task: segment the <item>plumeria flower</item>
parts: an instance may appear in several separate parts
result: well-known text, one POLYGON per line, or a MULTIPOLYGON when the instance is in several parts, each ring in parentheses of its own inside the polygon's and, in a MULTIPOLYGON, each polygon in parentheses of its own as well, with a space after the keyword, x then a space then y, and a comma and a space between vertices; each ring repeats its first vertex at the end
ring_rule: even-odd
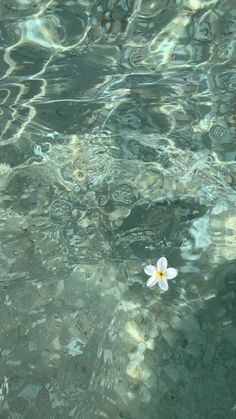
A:
POLYGON ((144 269, 145 273, 150 276, 146 284, 149 287, 151 287, 158 283, 161 289, 165 291, 169 290, 168 289, 168 280, 176 277, 178 273, 177 269, 171 268, 167 268, 168 264, 167 260, 165 257, 161 257, 157 262, 157 267, 156 267, 152 265, 147 265, 144 269))

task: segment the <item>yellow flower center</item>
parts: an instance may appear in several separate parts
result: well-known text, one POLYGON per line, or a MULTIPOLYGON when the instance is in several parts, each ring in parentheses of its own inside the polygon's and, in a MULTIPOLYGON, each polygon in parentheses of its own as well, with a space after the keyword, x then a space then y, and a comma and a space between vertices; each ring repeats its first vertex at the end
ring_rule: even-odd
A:
POLYGON ((164 277, 164 271, 156 271, 156 277, 159 279, 163 279, 164 277))

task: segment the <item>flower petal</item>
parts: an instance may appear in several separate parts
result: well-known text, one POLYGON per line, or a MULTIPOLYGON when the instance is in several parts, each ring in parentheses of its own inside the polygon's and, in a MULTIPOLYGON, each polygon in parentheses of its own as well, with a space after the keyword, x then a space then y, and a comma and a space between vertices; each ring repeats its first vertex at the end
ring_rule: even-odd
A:
POLYGON ((153 287, 158 281, 158 280, 155 276, 151 276, 148 280, 146 284, 148 287, 153 287))
POLYGON ((166 258, 165 257, 161 257, 157 262, 157 267, 158 271, 161 271, 166 270, 168 263, 166 258))
POLYGON ((165 272, 165 277, 167 280, 175 278, 177 276, 178 272, 175 268, 167 268, 165 272))
POLYGON ((144 267, 144 272, 148 275, 152 276, 154 275, 156 271, 156 267, 152 265, 148 265, 144 267))
POLYGON ((169 290, 168 289, 168 284, 166 280, 165 279, 163 280, 158 281, 158 283, 161 289, 163 289, 165 291, 169 290))

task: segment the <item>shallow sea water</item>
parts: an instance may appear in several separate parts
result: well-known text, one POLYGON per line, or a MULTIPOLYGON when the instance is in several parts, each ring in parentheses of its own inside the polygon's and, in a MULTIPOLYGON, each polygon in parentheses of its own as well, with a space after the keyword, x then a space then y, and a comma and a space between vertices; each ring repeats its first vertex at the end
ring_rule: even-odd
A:
POLYGON ((0 6, 0 99, 1 103, 0 178, 0 419, 190 419, 236 419, 236 145, 236 54, 236 7, 231 0, 85 0, 2 0, 0 6), (146 288, 145 264, 154 264, 163 254, 180 273, 169 284, 169 291, 163 294, 159 287, 146 288))

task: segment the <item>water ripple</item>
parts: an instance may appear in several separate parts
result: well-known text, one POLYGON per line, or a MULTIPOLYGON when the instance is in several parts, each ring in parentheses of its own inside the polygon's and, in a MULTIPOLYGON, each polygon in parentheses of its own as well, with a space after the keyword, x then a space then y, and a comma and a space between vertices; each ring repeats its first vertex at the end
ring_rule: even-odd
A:
POLYGON ((69 0, 3 0, 0 6, 1 65, 0 70, 0 232, 1 342, 0 413, 13 417, 72 417, 80 419, 100 418, 153 419, 157 416, 170 418, 197 417, 230 417, 233 405, 235 329, 233 323, 236 234, 235 207, 236 188, 235 149, 235 8, 229 0, 157 0, 125 0, 83 1, 69 0), (177 279, 172 281, 168 293, 162 295, 146 288, 142 264, 153 263, 164 253, 179 272, 177 279))

